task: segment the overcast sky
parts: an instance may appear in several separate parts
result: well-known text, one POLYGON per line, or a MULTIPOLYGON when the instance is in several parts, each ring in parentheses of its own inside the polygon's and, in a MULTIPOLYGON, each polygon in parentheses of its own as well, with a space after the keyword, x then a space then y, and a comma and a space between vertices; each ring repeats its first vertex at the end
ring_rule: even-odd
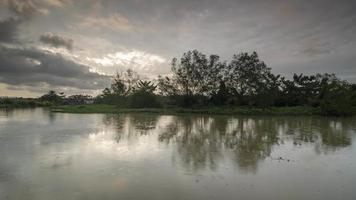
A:
POLYGON ((80 93, 96 94, 110 84, 110 76, 117 72, 129 68, 133 69, 143 76, 152 77, 170 72, 170 62, 173 57, 179 57, 186 51, 196 49, 206 54, 219 54, 222 60, 230 60, 234 53, 257 51, 259 55, 273 71, 289 77, 294 73, 334 73, 343 79, 356 82, 356 1, 351 0, 210 0, 0 0, 0 96, 37 96, 51 89, 62 91, 67 94, 80 93))

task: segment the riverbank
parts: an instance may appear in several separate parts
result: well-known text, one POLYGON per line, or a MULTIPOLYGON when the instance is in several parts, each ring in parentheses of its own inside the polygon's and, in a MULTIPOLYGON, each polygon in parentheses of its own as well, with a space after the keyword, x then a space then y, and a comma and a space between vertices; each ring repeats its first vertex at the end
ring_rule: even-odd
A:
POLYGON ((296 107, 272 107, 268 108, 246 107, 220 107, 198 108, 191 109, 187 108, 141 108, 137 109, 133 108, 120 108, 116 106, 112 105, 98 104, 92 104, 90 105, 69 105, 52 107, 51 111, 55 112, 70 113, 130 113, 149 113, 172 114, 184 113, 189 114, 189 113, 196 114, 211 114, 234 115, 320 115, 322 114, 319 108, 307 107, 300 106, 296 107))
POLYGON ((17 105, 9 104, 0 104, 0 108, 3 109, 8 109, 23 108, 30 108, 43 107, 47 107, 49 106, 37 105, 21 105, 15 104, 17 105))
POLYGON ((48 102, 44 102, 33 100, 27 100, 19 99, 21 100, 15 99, 10 99, 12 100, 7 100, 7 102, 3 103, 4 102, 0 102, 0 108, 10 109, 15 108, 27 108, 44 107, 48 107, 53 106, 53 104, 48 102))

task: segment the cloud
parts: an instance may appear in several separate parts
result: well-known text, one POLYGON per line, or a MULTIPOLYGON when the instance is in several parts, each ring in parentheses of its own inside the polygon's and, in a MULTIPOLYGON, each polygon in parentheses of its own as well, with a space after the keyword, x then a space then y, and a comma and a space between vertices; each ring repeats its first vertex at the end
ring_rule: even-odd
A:
POLYGON ((130 51, 126 52, 118 52, 110 54, 108 54, 105 56, 101 58, 92 58, 94 59, 87 58, 94 61, 99 64, 101 64, 105 66, 112 66, 116 64, 122 65, 141 66, 154 66, 155 63, 164 63, 165 59, 157 55, 152 54, 140 51, 130 51))
POLYGON ((18 27, 21 22, 19 19, 11 18, 7 18, 9 19, 1 20, 0 21, 0 43, 13 43, 18 41, 17 36, 18 27))
POLYGON ((327 49, 323 49, 316 47, 310 46, 308 47, 307 47, 301 51, 304 54, 311 57, 320 55, 325 54, 331 53, 329 52, 331 51, 327 49))
POLYGON ((59 54, 54 54, 33 48, 16 48, 0 47, 0 82, 15 86, 21 86, 40 87, 44 85, 55 88, 55 87, 74 88, 88 90, 92 90, 101 89, 108 86, 110 82, 110 77, 89 71, 89 67, 64 58, 59 54))
MULTIPOLYGON (((355 74, 356 30, 356 0, 317 0, 313 1, 301 0, 266 0, 253 2, 246 0, 222 0, 217 3, 212 0, 193 1, 189 0, 156 0, 152 1, 130 0, 21 0, 0 0, 0 7, 1 17, 8 15, 14 17, 0 21, 0 43, 10 43, 18 45, 39 45, 36 51, 45 54, 41 59, 32 57, 25 59, 18 55, 5 57, 1 55, 2 60, 7 59, 8 64, 21 63, 29 67, 41 66, 40 70, 45 70, 43 59, 48 57, 55 58, 62 56, 62 60, 69 60, 77 66, 79 62, 84 66, 106 74, 113 74, 118 70, 123 70, 131 68, 144 75, 168 73, 170 67, 167 59, 179 56, 184 52, 191 49, 197 49, 207 54, 219 54, 222 60, 230 60, 233 53, 257 51, 262 59, 276 72, 285 75, 296 73, 335 72, 339 76, 351 75, 355 74), (75 43, 75 52, 66 50, 68 45, 56 46, 64 48, 53 48, 52 42, 45 46, 36 42, 30 43, 25 42, 37 40, 40 35, 47 32, 56 33, 66 33, 75 43), (17 43, 18 39, 23 39, 21 44, 17 43), (164 58, 165 62, 160 62, 160 58, 164 58), (156 60, 154 56, 160 56, 156 60), (11 12, 1 12, 6 10, 11 12)), ((52 81, 60 82, 55 79, 43 82, 49 82, 53 88, 60 87, 52 81)), ((38 76, 45 73, 30 71, 29 78, 34 73, 38 76)), ((5 81, 18 80, 16 76, 12 75, 5 81)), ((1 68, 0 76, 5 77, 1 68)), ((21 73, 25 82, 27 77, 21 73)), ((5 63, 0 63, 2 69, 5 63)), ((46 80, 51 75, 45 75, 46 80)), ((34 84, 39 84, 37 78, 34 84)), ((21 52, 30 50, 25 48, 21 52)))
POLYGON ((60 7, 62 8, 73 3, 72 0, 0 0, 0 4, 6 5, 11 13, 15 14, 18 17, 20 17, 24 19, 38 15, 48 15, 50 11, 49 10, 50 7, 60 7))
POLYGON ((72 0, 43 0, 44 2, 45 3, 49 5, 59 7, 63 7, 65 6, 73 3, 72 0))
POLYGON ((49 11, 45 8, 42 7, 38 1, 30 0, 8 0, 4 2, 7 4, 7 5, 10 11, 20 17, 21 17, 25 19, 29 17, 31 17, 38 14, 45 15, 47 15, 49 11))
POLYGON ((46 34, 41 35, 39 39, 42 43, 49 45, 53 47, 59 48, 60 47, 64 47, 69 50, 72 50, 73 46, 73 40, 71 39, 65 38, 61 36, 50 33, 46 33, 46 34))
POLYGON ((101 17, 95 16, 85 17, 84 20, 78 24, 82 27, 96 29, 94 30, 108 29, 113 31, 122 32, 122 31, 127 32, 131 31, 134 29, 132 25, 129 20, 125 17, 117 13, 113 14, 108 17, 101 17))
POLYGON ((303 45, 302 50, 299 52, 306 55, 310 57, 313 57, 318 56, 324 54, 329 54, 331 51, 330 43, 326 42, 327 43, 322 43, 318 40, 314 39, 314 40, 309 41, 303 45))
MULTIPOLYGON (((148 53, 146 52, 133 50, 131 51, 121 51, 113 53, 110 53, 102 57, 96 58, 92 58, 86 57, 87 60, 95 63, 95 64, 107 67, 117 67, 121 68, 121 70, 132 69, 140 73, 144 73, 146 75, 150 75, 157 74, 161 70, 165 70, 161 68, 167 68, 168 64, 166 59, 158 55, 148 53)), ((115 70, 114 68, 111 70, 115 70)))

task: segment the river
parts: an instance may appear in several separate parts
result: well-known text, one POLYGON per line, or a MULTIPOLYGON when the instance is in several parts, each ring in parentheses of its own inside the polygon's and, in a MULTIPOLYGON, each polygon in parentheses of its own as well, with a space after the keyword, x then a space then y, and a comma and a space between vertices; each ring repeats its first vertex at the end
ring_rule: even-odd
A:
POLYGON ((341 200, 345 199, 356 200, 356 117, 338 118, 315 116, 238 116, 192 115, 124 114, 119 115, 107 114, 78 114, 52 113, 45 109, 26 109, 0 110, 0 200, 54 200, 143 199, 147 200, 192 199, 196 200, 203 199, 268 199, 275 200, 284 199, 341 200))

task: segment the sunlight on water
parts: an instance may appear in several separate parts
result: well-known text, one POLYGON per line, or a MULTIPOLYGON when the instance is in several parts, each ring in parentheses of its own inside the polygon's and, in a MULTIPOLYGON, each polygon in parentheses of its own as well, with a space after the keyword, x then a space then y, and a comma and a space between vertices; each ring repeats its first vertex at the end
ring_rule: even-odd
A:
POLYGON ((252 116, 240 116, 164 115, 142 114, 109 115, 95 114, 69 114, 51 113, 43 109, 0 110, 0 199, 24 199, 28 200, 63 199, 355 199, 356 195, 354 188, 356 184, 355 154, 356 118, 252 116))

